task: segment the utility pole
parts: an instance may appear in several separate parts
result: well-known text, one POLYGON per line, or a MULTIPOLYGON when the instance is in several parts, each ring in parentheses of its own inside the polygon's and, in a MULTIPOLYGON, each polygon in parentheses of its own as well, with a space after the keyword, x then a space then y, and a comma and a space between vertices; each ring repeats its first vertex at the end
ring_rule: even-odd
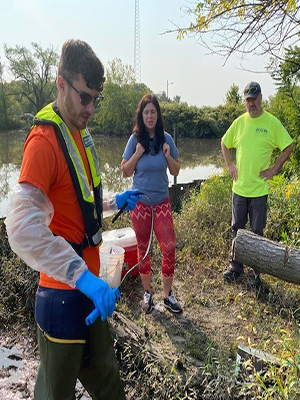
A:
POLYGON ((167 88, 166 92, 167 102, 168 100, 168 89, 169 85, 173 84, 173 82, 169 82, 167 79, 167 88))

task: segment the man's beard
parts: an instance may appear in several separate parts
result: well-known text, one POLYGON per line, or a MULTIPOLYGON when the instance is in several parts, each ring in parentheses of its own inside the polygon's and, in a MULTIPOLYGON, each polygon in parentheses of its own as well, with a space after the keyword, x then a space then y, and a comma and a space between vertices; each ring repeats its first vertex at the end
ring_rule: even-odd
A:
POLYGON ((261 108, 258 109, 255 105, 255 109, 254 107, 250 109, 248 110, 250 111, 248 111, 251 116, 255 116, 259 114, 261 110, 261 108))
POLYGON ((70 123, 74 126, 79 130, 85 129, 87 126, 90 116, 90 114, 86 112, 84 113, 78 113, 76 112, 76 108, 70 94, 68 92, 65 102, 64 107, 69 119, 70 123))

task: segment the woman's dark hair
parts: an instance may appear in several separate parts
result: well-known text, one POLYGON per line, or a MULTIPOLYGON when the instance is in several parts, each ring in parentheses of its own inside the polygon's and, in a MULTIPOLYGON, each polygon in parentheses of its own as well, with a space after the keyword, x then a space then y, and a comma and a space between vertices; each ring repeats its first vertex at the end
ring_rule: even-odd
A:
POLYGON ((164 121, 162 116, 160 107, 157 98, 154 94, 146 94, 140 101, 135 115, 133 133, 144 148, 145 149, 145 153, 149 153, 149 148, 150 138, 144 123, 143 120, 143 111, 148 104, 151 103, 155 106, 157 113, 157 122, 155 127, 155 131, 154 150, 156 155, 162 147, 165 142, 165 137, 164 133, 165 129, 164 121))
POLYGON ((72 40, 74 39, 66 41, 63 45, 61 55, 58 67, 58 74, 71 81, 78 79, 78 75, 81 74, 85 80, 87 85, 91 89, 97 89, 100 93, 103 89, 103 85, 105 81, 104 72, 104 66, 92 49, 86 42, 79 40, 72 40))

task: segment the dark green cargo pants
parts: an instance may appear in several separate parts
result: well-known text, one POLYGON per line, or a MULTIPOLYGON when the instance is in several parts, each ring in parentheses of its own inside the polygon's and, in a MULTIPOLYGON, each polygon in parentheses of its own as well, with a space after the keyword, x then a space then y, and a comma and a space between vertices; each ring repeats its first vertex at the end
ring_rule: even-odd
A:
POLYGON ((89 393, 93 400, 126 400, 124 390, 119 375, 119 370, 107 321, 103 323, 99 317, 89 329, 89 338, 85 344, 71 343, 57 343, 45 337, 42 331, 38 327, 38 340, 40 356, 40 364, 35 388, 34 397, 35 400, 75 400, 75 385, 78 378, 89 393))

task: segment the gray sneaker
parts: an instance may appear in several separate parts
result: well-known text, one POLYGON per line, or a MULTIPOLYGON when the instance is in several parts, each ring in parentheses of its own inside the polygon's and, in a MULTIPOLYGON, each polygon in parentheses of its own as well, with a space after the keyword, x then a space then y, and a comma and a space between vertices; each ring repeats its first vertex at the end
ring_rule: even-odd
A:
POLYGON ((164 298, 164 306, 174 313, 178 313, 182 312, 182 310, 177 301, 172 291, 170 291, 169 294, 170 295, 166 298, 164 298))
POLYGON ((154 307, 154 304, 152 298, 152 294, 149 293, 147 289, 144 294, 143 300, 143 304, 142 307, 146 314, 150 314, 154 307))

